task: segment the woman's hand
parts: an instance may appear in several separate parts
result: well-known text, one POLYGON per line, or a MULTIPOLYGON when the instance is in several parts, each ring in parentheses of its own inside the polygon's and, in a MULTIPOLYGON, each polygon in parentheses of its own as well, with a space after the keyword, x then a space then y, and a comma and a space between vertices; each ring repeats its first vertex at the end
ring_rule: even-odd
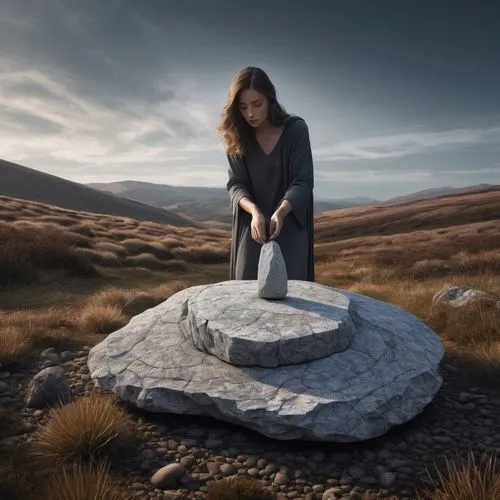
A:
POLYGON ((279 206, 275 211, 271 218, 270 223, 270 239, 275 239, 280 233, 282 229, 283 225, 283 221, 286 216, 292 211, 292 207, 290 203, 287 199, 284 199, 279 206))
POLYGON ((270 220, 270 240, 271 240, 277 237, 280 233, 282 229, 283 225, 283 214, 278 211, 276 211, 272 216, 270 220))
POLYGON ((263 214, 259 210, 255 210, 252 215, 251 228, 251 233, 252 239, 258 243, 263 244, 265 243, 265 234, 266 236, 265 227, 265 220, 263 214))

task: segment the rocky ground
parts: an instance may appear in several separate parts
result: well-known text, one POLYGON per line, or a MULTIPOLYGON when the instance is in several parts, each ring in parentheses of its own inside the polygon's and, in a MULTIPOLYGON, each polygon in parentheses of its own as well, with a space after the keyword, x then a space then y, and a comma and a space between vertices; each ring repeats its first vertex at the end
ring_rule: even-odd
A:
MULTIPOLYGON (((271 440, 243 428, 206 418, 169 415, 153 415, 128 407, 141 442, 134 457, 126 461, 127 488, 132 497, 143 499, 158 498, 163 500, 204 498, 211 481, 233 475, 249 476, 260 479, 282 499, 311 500, 346 499, 361 499, 366 491, 378 492, 380 498, 407 500, 416 498, 415 488, 428 480, 427 468, 444 456, 452 457, 457 453, 465 454, 469 450, 480 452, 500 449, 500 395, 491 390, 468 386, 459 370, 446 359, 441 370, 444 380, 442 388, 430 406, 411 422, 369 442, 350 444, 279 442, 271 440), (164 482, 170 489, 155 489, 151 482, 152 475, 163 466, 174 463, 165 473, 164 482)), ((0 366, 0 405, 12 406, 21 414, 22 424, 15 436, 4 436, 0 445, 33 440, 36 426, 47 418, 48 410, 25 408, 24 394, 30 378, 43 367, 60 365, 78 396, 95 390, 86 365, 88 348, 80 351, 57 353, 52 349, 45 350, 38 365, 21 373, 10 373, 0 366)))

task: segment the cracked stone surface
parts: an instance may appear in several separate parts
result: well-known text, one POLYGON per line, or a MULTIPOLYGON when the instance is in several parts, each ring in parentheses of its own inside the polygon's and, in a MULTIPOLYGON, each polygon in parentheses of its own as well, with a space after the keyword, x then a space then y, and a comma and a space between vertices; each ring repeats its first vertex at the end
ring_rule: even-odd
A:
MULTIPOLYGON (((90 350, 88 363, 92 379, 101 388, 114 391, 119 397, 149 411, 182 414, 206 415, 245 426, 271 438, 348 442, 370 439, 384 434, 392 427, 408 421, 421 412, 439 390, 442 380, 438 372, 438 365, 444 353, 439 337, 416 317, 394 306, 362 295, 317 284, 289 280, 289 287, 301 285, 310 297, 316 290, 320 296, 329 292, 334 296, 343 295, 349 300, 350 315, 355 318, 356 330, 347 349, 312 361, 273 368, 235 366, 197 348, 186 334, 190 301, 213 285, 194 286, 177 293, 164 302, 136 316, 124 327, 110 335, 90 350)), ((256 286, 255 280, 238 283, 251 289, 256 286)))
POLYGON ((256 284, 237 281, 229 281, 208 286, 187 299, 187 319, 183 324, 183 333, 197 348, 233 365, 271 367, 314 360, 346 349, 355 331, 355 325, 349 310, 349 299, 343 294, 326 289, 309 287, 306 283, 298 282, 291 283, 287 297, 278 301, 271 301, 260 298, 256 284))

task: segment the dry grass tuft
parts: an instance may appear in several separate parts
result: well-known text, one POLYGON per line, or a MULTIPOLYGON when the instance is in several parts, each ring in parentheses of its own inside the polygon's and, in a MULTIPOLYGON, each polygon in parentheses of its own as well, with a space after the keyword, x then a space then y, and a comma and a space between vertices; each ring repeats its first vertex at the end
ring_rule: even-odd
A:
POLYGON ((172 236, 168 236, 161 239, 160 238, 160 242, 166 249, 171 250, 175 248, 184 247, 186 246, 182 240, 180 238, 172 236))
POLYGON ((79 327, 81 331, 93 334, 109 334, 123 327, 128 323, 128 319, 124 314, 121 308, 117 306, 100 304, 91 304, 82 313, 79 319, 79 327))
POLYGON ((431 478, 432 488, 426 488, 419 498, 422 500, 491 500, 500 498, 500 475, 495 454, 485 454, 480 457, 479 463, 473 454, 470 451, 466 459, 456 458, 455 460, 445 459, 444 470, 437 470, 437 479, 431 478))
POLYGON ((174 280, 154 287, 149 290, 148 293, 160 302, 165 300, 174 294, 188 287, 188 283, 184 281, 180 280, 174 280))
POLYGON ((45 309, 22 310, 7 312, 0 311, 0 349, 5 355, 4 361, 20 361, 30 355, 37 354, 41 348, 64 346, 65 349, 70 349, 87 344, 89 340, 88 336, 78 332, 74 313, 68 308, 53 307, 45 309))
POLYGON ((176 259, 172 259, 164 263, 164 268, 166 271, 175 272, 180 272, 184 273, 188 271, 189 271, 189 267, 187 263, 183 260, 176 259))
POLYGON ((126 257, 127 253, 126 249, 122 246, 111 241, 96 241, 93 248, 97 251, 113 253, 119 257, 126 257))
POLYGON ((61 407, 52 410, 50 419, 38 432, 33 450, 35 457, 50 461, 65 461, 77 459, 89 460, 103 457, 116 458, 131 441, 132 436, 130 426, 126 412, 115 404, 115 398, 94 394, 79 398, 61 407))
POLYGON ((419 311, 419 316, 434 329, 440 332, 442 338, 452 341, 464 346, 475 344, 479 345, 484 342, 490 342, 494 339, 500 339, 500 310, 489 304, 480 302, 473 302, 459 308, 453 308, 445 304, 438 304, 432 307, 428 307, 425 311, 419 311))
POLYGON ((0 326, 0 362, 4 363, 9 363, 22 358, 26 354, 28 346, 28 340, 21 330, 13 326, 0 326))
POLYGON ((135 294, 123 305, 122 309, 123 313, 130 317, 135 316, 157 305, 162 301, 157 298, 153 296, 146 292, 140 291, 135 294))
POLYGON ((64 232, 52 227, 37 226, 21 228, 0 223, 0 286, 7 286, 19 282, 26 282, 37 281, 38 271, 50 269, 63 270, 73 275, 91 277, 99 275, 96 269, 86 258, 75 251, 75 245, 64 232))
POLYGON ((96 293, 89 298, 86 303, 87 307, 108 306, 122 310, 127 303, 132 299, 137 292, 134 290, 115 287, 109 287, 96 293))
POLYGON ((62 226, 71 226, 75 224, 75 220, 71 217, 62 215, 43 215, 38 218, 38 219, 43 222, 52 222, 62 226))
POLYGON ((184 281, 176 280, 153 287, 147 291, 136 289, 126 289, 115 287, 107 288, 98 292, 89 298, 86 302, 84 310, 93 310, 103 307, 109 307, 115 312, 119 310, 124 316, 131 317, 141 313, 146 310, 157 305, 165 300, 173 294, 186 288, 187 284, 184 281))
POLYGON ((64 467, 59 470, 55 471, 48 477, 44 490, 46 499, 63 500, 122 500, 125 498, 123 493, 118 487, 112 479, 109 473, 110 465, 104 461, 100 461, 96 463, 84 463, 77 461, 70 467, 64 467))
POLYGON ((93 224, 90 224, 86 222, 78 222, 74 224, 69 226, 68 225, 68 230, 72 233, 78 234, 85 237, 89 238, 93 238, 95 235, 95 228, 93 224))
MULTIPOLYGON (((33 460, 30 460, 26 453, 27 449, 27 444, 19 446, 4 446, 0 447, 0 498, 3 500, 37 500, 40 498, 35 492, 37 475, 39 472, 33 465, 33 460)), ((11 408, 9 413, 13 414, 11 408)), ((6 422, 1 421, 2 425, 6 422)))
POLYGON ((122 265, 121 259, 114 253, 106 251, 98 250, 87 248, 78 248, 74 251, 78 254, 81 255, 93 264, 102 266, 107 267, 121 267, 122 265))
POLYGON ((143 267, 152 270, 165 270, 169 268, 169 261, 163 261, 159 259, 153 255, 149 253, 141 253, 141 254, 128 257, 124 258, 124 265, 130 267, 143 267))
POLYGON ((73 211, 39 203, 0 196, 2 203, 0 214, 0 286, 12 286, 50 280, 54 275, 53 271, 63 271, 74 276, 116 276, 123 266, 124 271, 154 271, 153 276, 159 272, 186 273, 194 266, 188 266, 186 261, 196 265, 224 263, 229 260, 229 233, 225 231, 185 228, 154 223, 142 222, 127 218, 73 211), (173 249, 178 250, 178 256, 173 255, 173 249), (188 243, 192 248, 186 248, 188 243))
POLYGON ((121 311, 123 315, 130 317, 134 316, 158 304, 160 300, 146 292, 140 290, 122 289, 114 287, 103 290, 97 293, 90 298, 87 303, 87 308, 108 307, 121 311))
POLYGON ((278 497, 271 491, 266 489, 255 479, 234 476, 222 479, 215 482, 210 487, 206 497, 207 500, 274 500, 278 497))
POLYGON ((229 250, 227 246, 222 246, 209 243, 205 243, 205 244, 198 246, 183 247, 173 248, 172 251, 174 258, 190 262, 206 264, 214 264, 226 262, 229 260, 229 250))
POLYGON ((164 246, 160 242, 156 241, 145 241, 138 238, 131 239, 127 239, 121 242, 121 243, 128 253, 133 256, 143 254, 150 254, 159 259, 163 260, 167 260, 172 258, 172 253, 164 246))
POLYGON ((474 342, 467 346, 459 346, 453 345, 447 349, 455 358, 458 365, 465 371, 474 375, 474 379, 483 385, 490 387, 497 388, 500 384, 500 340, 496 338, 492 340, 480 343, 474 342))

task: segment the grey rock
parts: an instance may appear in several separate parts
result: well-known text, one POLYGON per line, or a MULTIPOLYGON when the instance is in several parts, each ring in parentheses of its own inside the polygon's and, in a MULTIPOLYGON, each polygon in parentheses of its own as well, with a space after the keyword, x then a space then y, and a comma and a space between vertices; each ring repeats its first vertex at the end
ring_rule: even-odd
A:
POLYGON ((338 487, 334 487, 326 490, 322 495, 322 500, 335 500, 339 497, 337 495, 342 489, 338 487))
POLYGON ((8 383, 1 381, 0 382, 0 393, 7 392, 9 390, 9 386, 8 383))
POLYGON ((440 303, 446 303, 453 307, 462 307, 470 303, 481 302, 499 306, 500 302, 499 298, 480 290, 477 290, 465 287, 448 287, 450 288, 445 288, 435 294, 432 301, 433 305, 440 303))
POLYGON ((255 282, 230 281, 207 286, 192 293, 183 306, 186 311, 185 318, 180 320, 182 332, 199 350, 211 354, 232 365, 247 366, 274 367, 318 359, 343 350, 348 347, 355 330, 354 318, 351 314, 349 299, 343 294, 322 288, 310 288, 294 283, 285 299, 278 301, 269 301, 258 297, 255 292, 255 282))
POLYGON ((273 482, 276 484, 281 485, 285 485, 289 483, 290 481, 289 477, 285 474, 280 472, 278 472, 275 477, 273 482))
POLYGON ((381 475, 380 480, 380 482, 383 488, 391 489, 392 488, 396 485, 397 480, 397 476, 395 473, 391 472, 385 472, 381 475))
MULTIPOLYGON (((111 334, 89 352, 88 362, 92 378, 102 389, 114 391, 119 397, 147 411, 183 414, 204 415, 245 426, 272 438, 348 442, 370 439, 384 434, 392 427, 408 421, 423 410, 440 388, 442 380, 438 372, 438 365, 444 353, 439 337, 415 316, 387 303, 345 290, 338 290, 314 283, 290 280, 289 285, 292 297, 324 298, 329 292, 334 302, 340 294, 349 300, 349 314, 356 328, 348 349, 307 362, 273 368, 235 366, 193 345, 187 326, 192 300, 208 289, 215 290, 215 285, 200 285, 178 292, 162 303, 132 318, 128 325, 111 334)), ((253 324, 252 312, 243 307, 233 318, 233 326, 253 324)), ((230 286, 239 291, 244 286, 255 289, 255 281, 242 282, 231 281, 220 283, 230 301, 230 286)))
POLYGON ((206 466, 208 471, 211 475, 215 475, 220 473, 220 468, 221 464, 216 462, 208 462, 206 466))
POLYGON ((40 353, 40 355, 42 358, 46 358, 49 354, 54 354, 55 352, 55 348, 53 347, 49 347, 40 353))
POLYGON ((55 366, 60 364, 61 363, 61 359, 59 355, 57 353, 51 352, 53 353, 48 353, 45 357, 45 362, 49 361, 49 362, 53 363, 52 366, 55 366))
POLYGON ((71 360, 74 356, 74 354, 70 351, 65 351, 61 353, 61 359, 62 361, 66 361, 71 360))
POLYGON ((228 476, 232 475, 236 473, 236 469, 230 464, 224 464, 220 466, 220 471, 224 476, 228 476))
POLYGON ((25 398, 27 407, 36 408, 41 408, 59 403, 67 403, 72 399, 73 395, 64 375, 63 368, 59 367, 53 367, 45 368, 35 375, 31 381, 27 389, 25 398))
POLYGON ((287 293, 287 285, 288 279, 286 266, 279 244, 273 240, 262 245, 258 266, 258 296, 265 299, 281 299, 285 297, 287 293))
POLYGON ((349 474, 352 478, 357 479, 359 479, 366 475, 366 474, 363 468, 359 466, 352 466, 349 470, 349 474))
POLYGON ((155 472, 151 479, 152 485, 158 488, 163 489, 171 489, 175 488, 178 484, 181 478, 185 475, 186 471, 184 467, 179 464, 175 463, 171 463, 161 468, 155 472))

